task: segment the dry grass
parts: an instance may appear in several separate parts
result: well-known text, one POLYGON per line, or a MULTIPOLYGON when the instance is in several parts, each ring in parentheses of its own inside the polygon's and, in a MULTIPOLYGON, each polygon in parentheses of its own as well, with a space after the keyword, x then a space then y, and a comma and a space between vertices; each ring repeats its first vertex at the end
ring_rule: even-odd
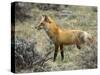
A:
MULTIPOLYGON (((16 22, 15 31, 15 36, 26 40, 31 42, 35 40, 36 42, 35 46, 35 50, 39 53, 39 55, 43 56, 50 48, 53 50, 54 50, 54 47, 48 36, 46 34, 44 30, 41 30, 39 31, 34 28, 36 27, 40 20, 40 15, 45 14, 46 14, 52 17, 59 26, 63 28, 73 29, 77 29, 84 30, 90 33, 97 38, 97 16, 96 7, 79 6, 67 6, 69 7, 64 7, 62 11, 61 9, 60 11, 50 10, 46 10, 48 11, 41 10, 35 7, 35 9, 34 7, 30 13, 32 16, 32 18, 30 19, 28 19, 22 23, 18 21, 16 22), (61 15, 62 13, 67 15, 61 15), (61 12, 64 10, 65 12, 61 12)), ((90 48, 83 46, 85 47, 79 50, 74 46, 65 46, 64 48, 64 52, 65 58, 63 62, 61 61, 60 52, 58 55, 56 62, 52 62, 52 59, 44 63, 46 63, 48 68, 50 68, 47 71, 70 70, 81 69, 96 68, 97 66, 97 45, 95 45, 94 48, 90 48)), ((29 70, 26 70, 22 72, 26 72, 29 70)), ((49 56, 53 56, 53 52, 52 54, 49 56)))

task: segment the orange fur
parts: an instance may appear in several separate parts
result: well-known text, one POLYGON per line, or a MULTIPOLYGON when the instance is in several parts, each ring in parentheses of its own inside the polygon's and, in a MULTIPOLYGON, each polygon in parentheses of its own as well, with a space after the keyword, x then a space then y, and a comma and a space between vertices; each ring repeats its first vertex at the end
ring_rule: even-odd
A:
POLYGON ((79 30, 72 30, 62 29, 56 24, 54 20, 49 17, 50 16, 43 15, 38 27, 38 29, 44 28, 44 29, 47 33, 51 40, 54 42, 55 46, 54 60, 55 62, 58 51, 59 47, 60 47, 62 59, 62 61, 64 57, 63 52, 63 45, 73 45, 73 44, 77 46, 77 49, 78 47, 80 50, 81 46, 80 45, 85 43, 88 39, 89 37, 91 40, 91 37, 87 32, 79 30))

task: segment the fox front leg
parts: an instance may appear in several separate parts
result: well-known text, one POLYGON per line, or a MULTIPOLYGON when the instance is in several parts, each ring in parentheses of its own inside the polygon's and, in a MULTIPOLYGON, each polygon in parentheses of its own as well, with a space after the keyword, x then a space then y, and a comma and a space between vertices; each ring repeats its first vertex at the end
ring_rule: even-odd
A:
POLYGON ((61 59, 63 62, 64 56, 63 45, 60 45, 60 49, 61 55, 61 59))
POLYGON ((59 46, 55 44, 55 48, 54 57, 53 61, 55 62, 58 52, 58 48, 59 46))

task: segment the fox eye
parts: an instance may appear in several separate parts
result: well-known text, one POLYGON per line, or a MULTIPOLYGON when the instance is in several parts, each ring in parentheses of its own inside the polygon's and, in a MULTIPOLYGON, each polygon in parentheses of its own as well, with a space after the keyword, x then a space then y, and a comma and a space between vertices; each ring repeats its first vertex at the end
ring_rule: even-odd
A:
POLYGON ((43 23, 40 24, 43 25, 43 23))

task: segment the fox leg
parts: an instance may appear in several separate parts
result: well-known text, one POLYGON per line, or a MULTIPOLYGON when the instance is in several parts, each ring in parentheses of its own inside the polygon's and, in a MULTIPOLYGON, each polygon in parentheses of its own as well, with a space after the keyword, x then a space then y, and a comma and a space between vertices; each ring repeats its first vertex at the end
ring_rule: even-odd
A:
POLYGON ((61 55, 61 59, 63 62, 64 56, 63 45, 60 45, 60 49, 61 55))
POLYGON ((58 53, 58 48, 59 46, 55 44, 55 48, 54 57, 53 61, 55 61, 58 53))
POLYGON ((78 47, 76 48, 81 49, 81 46, 79 45, 76 46, 78 47))

